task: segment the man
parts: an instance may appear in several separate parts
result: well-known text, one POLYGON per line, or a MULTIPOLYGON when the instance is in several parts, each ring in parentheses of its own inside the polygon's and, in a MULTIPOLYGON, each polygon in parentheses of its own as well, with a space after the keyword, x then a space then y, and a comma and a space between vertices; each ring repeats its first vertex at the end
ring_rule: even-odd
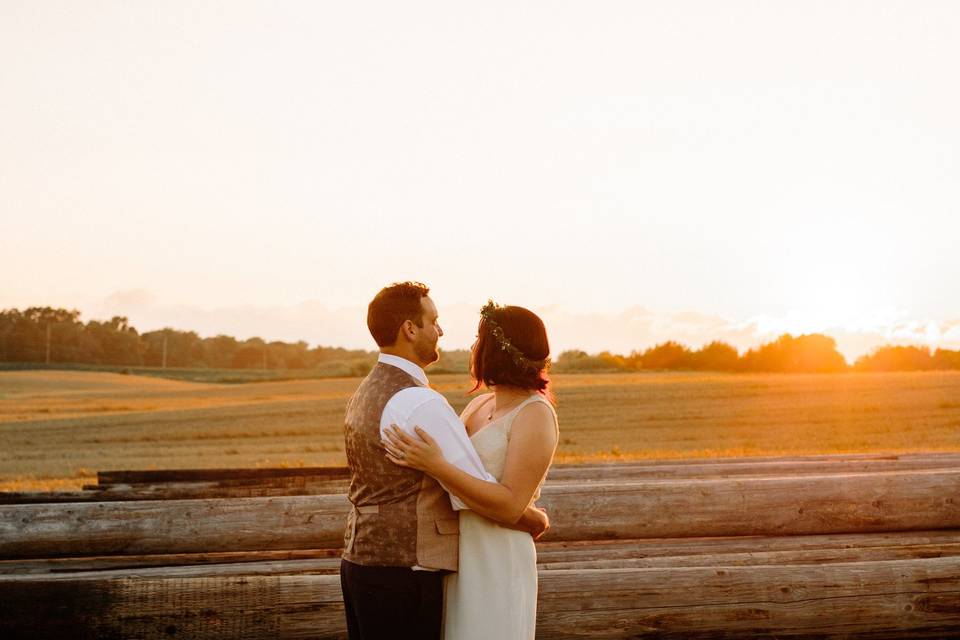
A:
MULTIPOLYGON (((406 281, 382 289, 368 306, 367 326, 381 350, 378 362, 349 401, 345 419, 346 453, 352 476, 348 496, 353 506, 348 520, 341 566, 341 581, 350 640, 377 640, 381 638, 440 638, 443 606, 442 574, 457 570, 459 521, 456 511, 466 506, 426 474, 388 462, 382 444, 382 431, 394 423, 411 433, 417 424, 438 441, 447 460, 476 477, 496 482, 485 470, 460 421, 443 396, 428 387, 423 368, 438 360, 437 341, 443 333, 439 325, 437 310, 425 285, 406 281)), ((549 526, 545 513, 531 506, 516 526, 538 537, 549 526)))

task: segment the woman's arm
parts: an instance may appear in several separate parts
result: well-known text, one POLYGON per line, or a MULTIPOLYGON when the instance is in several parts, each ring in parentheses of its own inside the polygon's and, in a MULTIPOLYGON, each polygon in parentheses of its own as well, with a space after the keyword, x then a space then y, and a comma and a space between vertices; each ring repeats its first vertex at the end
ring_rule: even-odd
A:
POLYGON ((388 459, 399 465, 422 470, 435 478, 456 495, 471 509, 485 517, 508 524, 517 523, 524 515, 536 489, 551 463, 557 442, 553 411, 538 401, 525 407, 514 417, 503 476, 499 484, 478 479, 450 464, 443 457, 439 448, 429 434, 417 427, 417 439, 396 428, 387 431, 390 442, 386 443, 388 459))
MULTIPOLYGON (((524 512, 520 519, 514 523, 498 521, 505 526, 530 533, 536 541, 546 534, 550 527, 549 518, 546 511, 531 504, 524 512)), ((472 399, 460 413, 460 420, 465 425, 470 416, 493 399, 494 393, 485 393, 472 399)))

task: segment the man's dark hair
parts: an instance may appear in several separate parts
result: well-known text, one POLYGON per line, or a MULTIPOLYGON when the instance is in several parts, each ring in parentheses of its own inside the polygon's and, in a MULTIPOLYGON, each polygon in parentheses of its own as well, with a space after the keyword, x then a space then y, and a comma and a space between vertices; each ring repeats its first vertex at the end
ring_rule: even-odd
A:
POLYGON ((412 320, 419 328, 423 326, 423 308, 421 300, 429 294, 429 288, 420 282, 409 282, 395 283, 382 289, 368 305, 367 325, 370 332, 379 347, 395 346, 399 329, 406 320, 412 320))

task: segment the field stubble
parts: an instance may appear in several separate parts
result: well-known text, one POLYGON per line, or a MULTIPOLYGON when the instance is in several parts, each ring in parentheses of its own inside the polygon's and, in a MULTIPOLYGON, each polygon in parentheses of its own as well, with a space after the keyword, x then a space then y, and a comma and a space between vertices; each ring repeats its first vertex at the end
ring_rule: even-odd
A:
MULTIPOLYGON (((235 385, 198 383, 114 374, 67 371, 0 372, 0 490, 69 490, 93 481, 96 470, 215 467, 344 465, 342 426, 344 406, 359 379, 302 380, 235 385)), ((561 430, 558 462, 601 460, 875 452, 960 451, 960 372, 924 372, 918 373, 808 375, 647 373, 639 374, 570 374, 554 376, 561 430)), ((458 411, 466 404, 469 379, 461 375, 436 375, 430 379, 458 411)))

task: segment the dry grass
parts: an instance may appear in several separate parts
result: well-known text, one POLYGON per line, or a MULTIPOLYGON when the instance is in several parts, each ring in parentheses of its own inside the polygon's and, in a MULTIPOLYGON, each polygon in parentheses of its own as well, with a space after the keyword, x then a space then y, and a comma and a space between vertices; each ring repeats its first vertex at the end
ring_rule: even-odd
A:
MULTIPOLYGON (((359 381, 355 379, 304 380, 243 385, 205 384, 104 373, 46 371, 0 372, 0 490, 66 490, 94 481, 95 470, 120 469, 327 465, 343 464, 342 420, 345 403, 359 381)), ((555 376, 562 435, 557 460, 570 462, 600 460, 867 452, 960 451, 960 372, 811 375, 617 374, 572 374, 555 376)), ((431 379, 458 410, 466 404, 467 377, 446 374, 431 379)))

